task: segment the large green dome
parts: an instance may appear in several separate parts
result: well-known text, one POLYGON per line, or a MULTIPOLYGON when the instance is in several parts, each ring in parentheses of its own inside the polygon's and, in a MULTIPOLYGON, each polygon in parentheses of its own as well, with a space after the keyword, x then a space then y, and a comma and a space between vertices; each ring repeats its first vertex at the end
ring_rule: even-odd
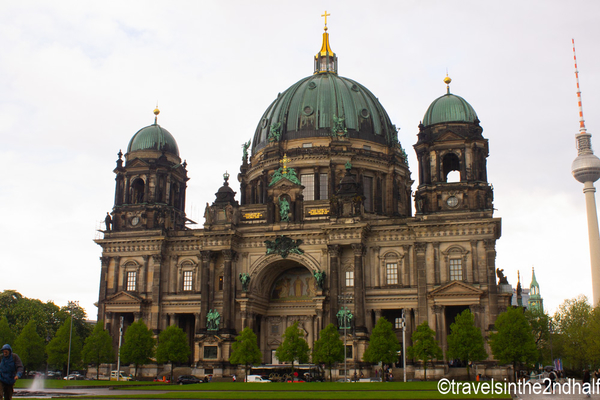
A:
POLYGON ((376 97, 364 86, 350 79, 338 76, 334 71, 315 74, 300 80, 278 96, 276 100, 270 105, 263 115, 256 130, 252 146, 253 153, 269 144, 269 135, 273 129, 280 134, 279 140, 285 140, 314 137, 332 136, 334 120, 342 118, 349 138, 357 138, 394 146, 397 142, 397 130, 390 120, 389 116, 376 97))
POLYGON ((422 123, 424 126, 428 126, 440 123, 457 122, 461 122, 476 123, 478 120, 477 114, 473 108, 466 100, 459 96, 449 93, 448 93, 433 101, 424 115, 422 123))
POLYGON ((151 150, 162 151, 173 154, 179 157, 179 152, 177 144, 173 136, 165 129, 156 123, 139 130, 132 138, 129 143, 127 150, 128 153, 141 150, 151 150))

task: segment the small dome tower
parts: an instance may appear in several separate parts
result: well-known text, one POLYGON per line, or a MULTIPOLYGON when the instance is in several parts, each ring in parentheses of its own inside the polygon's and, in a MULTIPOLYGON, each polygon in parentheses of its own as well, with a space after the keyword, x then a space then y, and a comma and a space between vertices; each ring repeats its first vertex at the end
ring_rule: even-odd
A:
POLYGON ((112 231, 119 231, 149 229, 183 229, 185 221, 185 197, 187 177, 186 163, 181 163, 178 147, 174 137, 157 123, 157 117, 160 112, 157 107, 154 111, 155 117, 154 124, 144 127, 134 134, 129 143, 125 157, 125 165, 123 165, 122 152, 118 153, 117 167, 114 171, 116 175, 115 203, 112 214, 112 231))
POLYGON ((466 100, 450 92, 449 86, 451 79, 446 75, 447 93, 433 101, 427 110, 419 127, 418 142, 414 145, 419 164, 419 185, 415 195, 417 214, 448 213, 479 211, 491 216, 493 196, 492 188, 487 181, 486 161, 488 154, 488 140, 482 136, 482 130, 476 112, 466 100), (453 180, 449 179, 453 171, 458 177, 453 180))

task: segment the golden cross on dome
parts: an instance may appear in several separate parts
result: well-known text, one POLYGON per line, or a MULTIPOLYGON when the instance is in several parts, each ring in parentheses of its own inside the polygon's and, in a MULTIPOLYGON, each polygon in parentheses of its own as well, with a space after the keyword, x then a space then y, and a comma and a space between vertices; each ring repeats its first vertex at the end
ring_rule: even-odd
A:
POLYGON ((287 173, 287 163, 292 160, 290 160, 284 152, 284 156, 280 163, 283 164, 283 169, 282 173, 285 174, 287 173))
POLYGON ((320 16, 324 17, 325 28, 323 29, 327 30, 327 16, 329 16, 332 14, 328 14, 326 10, 325 13, 322 15, 320 16))

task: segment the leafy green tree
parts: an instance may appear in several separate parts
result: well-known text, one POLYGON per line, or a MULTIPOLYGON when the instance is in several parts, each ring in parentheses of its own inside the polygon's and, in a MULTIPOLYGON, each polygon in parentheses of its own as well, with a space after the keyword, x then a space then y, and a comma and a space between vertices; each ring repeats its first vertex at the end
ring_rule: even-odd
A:
POLYGON ((377 322, 370 336, 369 345, 363 356, 363 360, 374 364, 381 362, 387 364, 391 364, 397 361, 398 357, 398 351, 402 348, 397 338, 392 325, 386 318, 381 317, 377 322))
POLYGON ((538 353, 531 327, 520 307, 509 307, 508 310, 500 314, 495 321, 496 332, 491 332, 489 340, 494 357, 503 363, 512 363, 516 382, 517 364, 533 364, 537 359, 538 353))
POLYGON ((97 322, 97 323, 91 335, 85 339, 85 343, 83 347, 82 354, 83 359, 86 364, 95 364, 97 373, 96 379, 99 378, 100 365, 103 363, 112 363, 114 360, 114 353, 111 336, 103 327, 103 321, 101 320, 97 322))
POLYGON ((298 320, 294 324, 287 328, 283 336, 283 341, 276 350, 276 356, 280 361, 287 362, 291 362, 292 376, 294 372, 294 362, 305 363, 309 361, 309 347, 304 337, 303 333, 298 326, 298 320))
POLYGON ((586 368, 592 360, 590 358, 591 352, 586 344, 589 340, 591 332, 591 326, 587 324, 592 320, 592 308, 588 301, 587 297, 582 295, 577 298, 565 300, 559 307, 554 316, 556 323, 558 335, 556 336, 558 348, 562 349, 562 353, 564 365, 576 370, 580 371, 586 368))
POLYGON ((539 308, 530 308, 525 311, 524 315, 530 324, 538 352, 538 358, 537 363, 545 365, 552 362, 551 357, 550 344, 550 329, 552 325, 552 321, 549 315, 539 308))
MULTIPOLYGON (((56 334, 46 347, 46 352, 48 356, 48 364, 58 367, 64 372, 66 372, 69 356, 70 319, 67 319, 58 330, 56 334)), ((82 347, 81 340, 75 331, 73 329, 71 341, 71 363, 70 370, 73 365, 79 364, 81 359, 81 351, 82 347)))
POLYGON ((312 361, 316 364, 325 364, 329 371, 330 382, 332 379, 332 367, 335 363, 344 361, 344 344, 340 337, 339 331, 334 324, 330 323, 320 333, 320 338, 314 343, 314 347, 312 353, 312 361))
POLYGON ((257 365, 261 363, 262 359, 262 353, 258 346, 256 334, 249 327, 245 327, 236 338, 236 341, 232 345, 232 350, 229 361, 232 364, 245 366, 245 375, 247 378, 250 365, 257 365))
POLYGON ((13 346, 15 342, 16 336, 12 329, 10 327, 7 319, 4 315, 0 320, 0 342, 2 345, 5 344, 9 344, 13 346))
POLYGON ((183 330, 177 326, 171 325, 160 333, 156 350, 156 362, 162 364, 167 363, 171 363, 170 379, 173 383, 173 363, 178 362, 183 362, 189 359, 191 352, 187 336, 183 330))
POLYGON ((470 380, 470 368, 469 363, 473 361, 480 361, 486 359, 488 355, 485 350, 483 337, 480 329, 476 327, 474 317, 470 310, 466 309, 460 314, 456 316, 455 320, 450 326, 451 333, 447 336, 448 348, 447 355, 449 359, 459 359, 465 362, 467 366, 467 372, 468 380, 470 380))
POLYGON ((121 360, 126 364, 135 364, 136 376, 137 376, 139 370, 139 366, 150 362, 152 357, 154 356, 155 344, 155 340, 151 330, 149 330, 142 319, 139 319, 138 321, 131 324, 124 333, 124 342, 121 349, 121 360))
POLYGON ((429 326, 427 321, 425 321, 418 326, 411 336, 413 344, 413 346, 408 347, 407 351, 410 358, 421 360, 423 361, 424 373, 424 380, 427 380, 426 371, 428 362, 434 359, 440 359, 443 357, 443 353, 435 337, 435 332, 429 326))
POLYGON ((14 346, 14 350, 20 357, 26 370, 35 370, 45 362, 45 344, 43 339, 39 335, 36 330, 35 321, 31 320, 24 328, 15 341, 14 346))

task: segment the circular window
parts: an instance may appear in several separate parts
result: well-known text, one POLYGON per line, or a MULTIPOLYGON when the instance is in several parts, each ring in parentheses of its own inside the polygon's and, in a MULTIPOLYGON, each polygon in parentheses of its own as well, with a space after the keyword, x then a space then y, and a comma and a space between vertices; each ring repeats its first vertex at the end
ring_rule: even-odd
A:
POLYGON ((459 201, 457 197, 453 196, 450 196, 447 200, 446 202, 449 207, 455 207, 457 206, 459 201))
POLYGON ((359 92, 359 87, 355 84, 353 84, 351 88, 351 90, 356 91, 354 92, 359 92))
POLYGON ((308 85, 308 88, 311 89, 315 89, 317 85, 316 84, 316 83, 311 81, 308 85))
POLYGON ((309 106, 305 106, 303 110, 303 113, 308 116, 312 114, 313 114, 314 110, 309 106))
POLYGON ((360 113, 360 115, 364 118, 368 118, 369 116, 370 115, 368 110, 364 108, 363 108, 360 113))

